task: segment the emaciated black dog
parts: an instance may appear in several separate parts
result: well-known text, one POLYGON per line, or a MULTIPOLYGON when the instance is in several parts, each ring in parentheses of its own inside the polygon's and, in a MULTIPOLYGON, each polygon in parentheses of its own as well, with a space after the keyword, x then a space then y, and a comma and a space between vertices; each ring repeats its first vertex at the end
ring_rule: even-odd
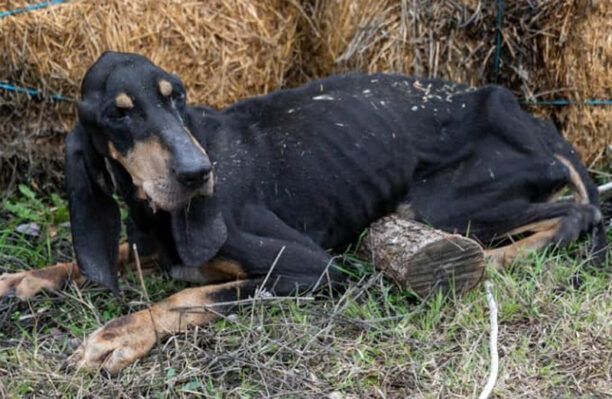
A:
POLYGON ((343 274, 337 270, 327 249, 339 249, 352 242, 371 223, 401 206, 416 219, 445 230, 468 234, 484 243, 509 235, 532 233, 524 239, 488 252, 496 265, 507 264, 520 250, 540 248, 551 243, 565 244, 585 233, 594 233, 597 249, 606 245, 597 191, 571 146, 564 141, 551 123, 536 119, 523 111, 509 91, 493 85, 476 89, 448 82, 382 74, 335 76, 297 88, 248 99, 220 111, 187 105, 185 90, 180 80, 139 55, 107 52, 90 69, 83 80, 78 124, 67 139, 67 183, 73 240, 78 266, 63 263, 44 270, 5 275, 0 282, 0 296, 13 292, 20 296, 31 296, 43 288, 59 288, 68 278, 93 280, 117 292, 119 267, 127 258, 127 245, 120 246, 120 211, 112 195, 117 194, 129 208, 129 240, 138 244, 141 255, 157 256, 159 264, 173 276, 206 285, 181 291, 151 308, 116 319, 89 336, 74 356, 83 366, 116 372, 148 353, 159 337, 214 320, 216 313, 230 310, 226 302, 254 294, 261 285, 280 296, 344 281, 343 274), (225 301, 211 313, 184 313, 176 310, 207 305, 225 301), (575 192, 575 201, 559 201, 555 195, 568 184, 575 192))

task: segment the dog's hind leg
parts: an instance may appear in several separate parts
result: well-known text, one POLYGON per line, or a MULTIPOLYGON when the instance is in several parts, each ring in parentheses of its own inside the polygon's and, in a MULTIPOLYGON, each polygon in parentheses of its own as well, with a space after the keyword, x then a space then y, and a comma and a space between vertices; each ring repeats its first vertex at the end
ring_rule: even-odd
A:
POLYGON ((511 264, 519 255, 557 243, 563 246, 577 239, 583 234, 594 231, 601 222, 601 214, 597 207, 588 204, 564 203, 551 203, 549 204, 538 204, 528 207, 524 214, 533 222, 515 228, 504 235, 511 239, 518 234, 533 233, 527 237, 502 247, 486 250, 485 255, 491 264, 500 269, 511 264))
POLYGON ((518 234, 526 232, 534 232, 530 236, 517 241, 509 245, 498 248, 485 250, 485 257, 490 265, 500 270, 509 265, 519 256, 528 252, 544 248, 552 242, 560 227, 561 223, 560 218, 554 218, 531 224, 518 229, 516 231, 509 233, 511 237, 511 233, 518 234))

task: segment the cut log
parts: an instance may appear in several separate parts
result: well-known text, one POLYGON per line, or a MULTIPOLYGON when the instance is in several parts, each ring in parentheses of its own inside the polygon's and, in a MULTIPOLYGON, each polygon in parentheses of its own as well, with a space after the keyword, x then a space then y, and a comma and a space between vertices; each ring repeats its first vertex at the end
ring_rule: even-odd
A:
POLYGON ((483 249, 475 241, 457 234, 450 234, 411 220, 405 219, 397 214, 393 214, 372 224, 362 244, 361 253, 372 262, 374 266, 402 287, 410 289, 423 298, 438 289, 464 292, 475 287, 482 278, 485 266, 483 249))

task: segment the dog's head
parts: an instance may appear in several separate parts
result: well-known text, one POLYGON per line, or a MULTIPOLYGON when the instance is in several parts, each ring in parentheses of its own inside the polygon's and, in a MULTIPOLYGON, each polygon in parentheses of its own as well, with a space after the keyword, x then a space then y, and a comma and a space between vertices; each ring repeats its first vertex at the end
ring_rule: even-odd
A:
MULTIPOLYGON (((190 132, 185 90, 179 78, 162 70, 144 57, 134 54, 107 52, 90 68, 84 77, 78 109, 79 121, 67 140, 66 178, 72 224, 73 242, 79 266, 89 278, 117 291, 116 273, 118 240, 120 229, 119 209, 113 198, 113 188, 118 176, 129 184, 130 199, 148 201, 153 211, 160 209, 179 216, 186 209, 202 203, 202 196, 211 196, 213 189, 213 174, 210 160, 203 146, 190 132)), ((203 230, 214 222, 214 218, 199 222, 203 230)), ((201 251, 193 255, 193 263, 208 255, 201 251)), ((191 238, 177 226, 176 233, 187 240, 191 238)), ((188 245, 177 244, 180 253, 187 251, 188 245)), ((218 231, 208 228, 209 237, 218 231)))
POLYGON ((79 121, 91 138, 95 148, 102 155, 119 163, 128 172, 142 199, 147 199, 153 208, 171 211, 183 206, 195 195, 212 195, 213 185, 211 163, 204 148, 193 136, 186 125, 186 92, 179 78, 162 70, 141 55, 107 52, 89 69, 83 81, 79 111, 79 121))

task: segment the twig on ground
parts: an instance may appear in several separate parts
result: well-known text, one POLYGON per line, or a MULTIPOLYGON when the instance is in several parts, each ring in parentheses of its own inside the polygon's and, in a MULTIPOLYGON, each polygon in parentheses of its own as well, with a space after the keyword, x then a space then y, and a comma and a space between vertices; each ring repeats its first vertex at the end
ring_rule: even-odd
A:
POLYGON ((198 306, 174 307, 169 309, 173 311, 179 311, 187 313, 192 313, 207 312, 209 309, 222 306, 252 304, 265 301, 287 301, 287 300, 299 302, 300 301, 313 301, 315 298, 311 296, 265 296, 263 297, 255 297, 231 301, 217 302, 209 304, 205 304, 198 306))
POLYGON ((612 196, 612 182, 608 182, 608 183, 602 185, 598 187, 598 191, 602 200, 612 196))
POLYGON ((279 251, 270 268, 267 274, 259 288, 255 291, 254 298, 260 298, 265 289, 265 286, 272 273, 284 251, 286 247, 284 245, 279 251))
POLYGON ((147 304, 150 306, 151 302, 146 287, 143 276, 140 259, 139 256, 138 249, 136 244, 133 244, 132 248, 133 248, 134 255, 135 259, 135 263, 137 268, 138 275, 143 292, 144 297, 147 304))
MULTIPOLYGON (((141 264, 138 251, 137 245, 134 243, 132 247, 134 254, 136 267, 137 269, 138 275, 143 292, 144 297, 147 305, 147 308, 155 334, 156 342, 156 346, 159 347, 160 345, 160 338, 151 309, 151 303, 143 276, 141 264)), ((163 362, 162 351, 158 351, 158 360, 160 368, 160 375, 163 379, 163 369, 164 371, 163 362)), ((180 320, 179 322, 179 330, 180 328, 180 320)))
POLYGON ((489 377, 486 384, 479 397, 479 399, 487 399, 492 392, 497 380, 498 375, 499 361, 497 346, 498 331, 497 312, 497 305, 494 297, 492 293, 492 283, 489 281, 485 281, 484 285, 486 290, 486 294, 489 308, 490 318, 490 353, 491 361, 489 377))

